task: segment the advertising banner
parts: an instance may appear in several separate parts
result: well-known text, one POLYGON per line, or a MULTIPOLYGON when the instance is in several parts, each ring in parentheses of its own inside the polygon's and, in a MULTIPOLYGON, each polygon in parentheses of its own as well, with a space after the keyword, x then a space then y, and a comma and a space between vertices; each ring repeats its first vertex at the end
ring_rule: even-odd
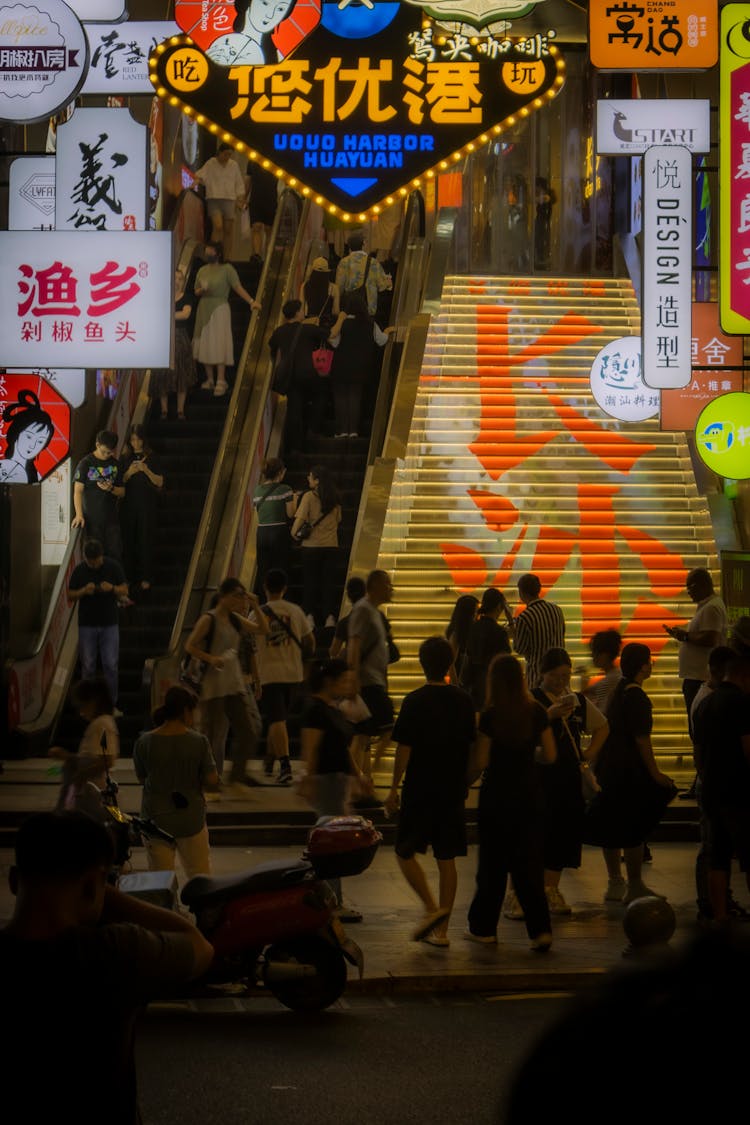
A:
POLYGON ((0 336, 6 365, 28 367, 50 366, 81 368, 104 367, 128 368, 169 367, 171 362, 172 314, 172 241, 170 232, 133 232, 48 231, 42 232, 0 232, 0 291, 6 297, 0 305, 0 336))
POLYGON ((750 394, 742 392, 724 394, 708 403, 698 418, 695 434, 696 449, 706 465, 717 474, 728 479, 740 480, 750 478, 750 394))
POLYGON ((148 129, 133 119, 127 108, 77 108, 70 119, 58 127, 56 162, 57 201, 55 226, 57 230, 148 230, 148 186, 147 181, 148 129))
POLYGON ((743 342, 741 338, 722 334, 719 323, 717 303, 699 302, 692 305, 692 327, 691 350, 692 374, 690 383, 685 388, 664 390, 661 395, 661 430, 691 432, 703 407, 710 401, 726 393, 743 390, 743 342))
POLYGON ((121 23, 104 23, 86 24, 85 29, 90 48, 90 63, 82 94, 120 95, 153 94, 148 65, 149 54, 155 46, 180 31, 176 23, 166 21, 130 21, 121 23))
POLYGON ((596 148, 598 155, 632 155, 645 153, 649 147, 657 145, 680 145, 692 152, 702 153, 710 151, 710 100, 652 99, 602 99, 597 101, 596 148))
POLYGON ((55 158, 51 156, 25 156, 14 159, 10 167, 8 225, 9 230, 52 230, 55 225, 55 158))
POLYGON ((720 63, 720 241, 721 246, 719 299, 721 324, 725 332, 743 334, 750 333, 750 4, 731 4, 723 9, 720 63))
POLYGON ((39 0, 37 4, 15 3, 0 3, 0 120, 23 124, 44 120, 54 114, 76 96, 85 78, 88 59, 88 45, 81 23, 70 7, 58 0, 39 0))
POLYGON ((591 389, 596 402, 605 413, 622 421, 635 422, 645 420, 659 413, 660 392, 646 386, 642 378, 641 337, 634 336, 621 338, 608 343, 597 355, 593 362, 590 375, 591 389))
POLYGON ((589 0, 589 50, 592 64, 601 70, 637 72, 644 71, 705 70, 715 65, 718 58, 718 6, 716 0, 683 0, 667 3, 662 0, 638 0, 634 3, 624 3, 620 0, 589 0))
POLYGON ((0 375, 0 485, 36 484, 48 477, 69 454, 71 417, 70 405, 49 382, 37 374, 8 372, 0 375))

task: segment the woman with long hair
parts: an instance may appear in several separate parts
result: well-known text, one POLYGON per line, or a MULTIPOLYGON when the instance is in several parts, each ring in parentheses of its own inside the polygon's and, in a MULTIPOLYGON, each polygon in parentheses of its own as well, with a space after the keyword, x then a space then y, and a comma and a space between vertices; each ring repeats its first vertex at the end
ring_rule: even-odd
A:
POLYGON ((624 646, 620 660, 621 678, 608 705, 609 735, 597 758, 596 775, 601 789, 592 802, 587 813, 585 831, 586 842, 602 846, 609 879, 605 901, 621 901, 627 904, 637 898, 657 894, 645 885, 642 879, 644 844, 677 791, 674 782, 657 767, 651 741, 652 709, 650 700, 642 687, 652 672, 651 651, 645 644, 631 643, 624 646), (622 878, 620 855, 624 853, 627 883, 622 878))
POLYGON ((487 676, 487 704, 480 717, 475 762, 470 782, 483 773, 478 805, 479 855, 475 895, 469 910, 466 939, 493 945, 510 874, 523 908, 528 936, 534 951, 544 952, 551 946, 550 915, 544 887, 544 840, 541 774, 556 760, 557 752, 545 709, 530 696, 521 664, 513 655, 504 654, 494 657, 487 676))
POLYGON ((307 279, 302 286, 300 294, 305 318, 316 318, 320 327, 326 331, 332 327, 339 315, 340 305, 340 298, 338 286, 330 280, 330 269, 328 261, 321 256, 313 260, 307 279))
POLYGON ((150 870, 174 870, 176 853, 180 858, 187 878, 211 872, 204 788, 219 785, 219 776, 207 737, 194 729, 194 717, 197 704, 194 696, 183 687, 173 686, 166 692, 164 703, 155 716, 156 728, 141 735, 136 741, 133 752, 133 765, 139 781, 143 786, 141 816, 154 821, 158 827, 175 838, 174 844, 146 836, 146 848, 150 870))
POLYGON ((366 297, 363 293, 349 291, 341 296, 341 313, 331 329, 329 341, 335 351, 331 374, 335 419, 335 437, 357 437, 363 423, 365 432, 369 432, 371 409, 375 397, 376 375, 381 363, 376 349, 384 347, 390 334, 396 330, 393 326, 383 331, 369 314, 366 297))
POLYGON ((296 506, 296 495, 285 480, 286 469, 280 458, 269 458, 263 465, 260 482, 254 492, 253 501, 258 523, 256 537, 256 592, 260 596, 263 592, 263 579, 270 569, 280 569, 288 574, 290 549, 289 520, 294 517, 296 506))
POLYGON ((197 308, 193 340, 193 355, 206 369, 206 380, 201 386, 201 390, 212 391, 215 397, 222 397, 229 387, 226 381, 226 367, 234 365, 234 350, 229 299, 230 292, 234 292, 253 310, 260 307, 242 285, 236 270, 231 263, 225 263, 222 242, 208 242, 205 248, 205 265, 200 268, 195 279, 194 293, 200 299, 197 308))
POLYGON ((145 429, 141 424, 130 426, 120 461, 119 478, 125 490, 119 513, 123 544, 124 567, 128 580, 144 592, 150 589, 153 579, 153 545, 156 523, 156 508, 158 495, 164 484, 164 476, 147 440, 145 429))
POLYGON ((158 398, 160 403, 160 417, 163 422, 168 418, 168 397, 170 393, 176 393, 177 418, 181 421, 185 421, 185 403, 188 390, 196 382, 196 371, 188 325, 193 311, 193 305, 185 295, 186 279, 186 270, 182 267, 177 267, 175 274, 174 318, 175 326, 174 362, 172 368, 152 370, 150 388, 152 399, 158 398))
POLYGON ((41 478, 34 462, 36 457, 49 445, 54 433, 54 425, 50 416, 41 406, 38 398, 32 390, 23 389, 18 394, 17 401, 6 406, 2 413, 2 421, 9 424, 4 436, 5 450, 0 466, 0 484, 38 483, 41 478))
POLYGON ((323 623, 326 628, 335 628, 334 582, 336 561, 338 554, 338 529, 342 516, 341 502, 338 490, 329 471, 324 466, 313 466, 308 473, 308 489, 300 500, 291 529, 292 539, 299 539, 300 533, 309 532, 301 540, 303 573, 303 603, 311 628, 323 623))
POLYGON ((583 694, 571 691, 572 662, 567 652, 560 648, 552 648, 543 656, 541 664, 541 684, 531 694, 546 710, 558 751, 555 766, 543 774, 544 808, 544 849, 545 887, 551 915, 568 915, 572 911, 558 888, 563 868, 579 868, 581 861, 585 806, 581 775, 582 763, 594 762, 608 734, 607 719, 583 694), (590 735, 589 745, 583 749, 582 738, 583 733, 590 735))
POLYGON ((487 671, 494 657, 502 653, 509 654, 511 650, 508 627, 499 624, 499 619, 502 612, 507 622, 510 620, 510 611, 503 592, 491 586, 484 591, 477 612, 475 621, 470 625, 466 641, 466 655, 461 686, 471 695, 477 714, 484 708, 487 677, 487 671))
POLYGON ((451 645, 454 656, 451 678, 460 685, 467 660, 466 647, 471 626, 476 619, 479 602, 474 595, 468 594, 459 596, 453 608, 450 620, 445 632, 446 638, 451 645))

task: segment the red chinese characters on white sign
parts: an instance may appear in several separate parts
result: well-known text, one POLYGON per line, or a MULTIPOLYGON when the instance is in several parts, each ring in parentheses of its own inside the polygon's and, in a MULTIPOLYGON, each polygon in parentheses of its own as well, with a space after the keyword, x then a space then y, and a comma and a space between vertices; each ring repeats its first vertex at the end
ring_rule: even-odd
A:
POLYGON ((83 367, 132 367, 169 366, 171 343, 171 236, 167 233, 100 233, 44 232, 45 246, 33 231, 20 237, 11 231, 0 236, 0 286, 5 293, 15 293, 15 301, 0 308, 0 324, 7 364, 83 367))

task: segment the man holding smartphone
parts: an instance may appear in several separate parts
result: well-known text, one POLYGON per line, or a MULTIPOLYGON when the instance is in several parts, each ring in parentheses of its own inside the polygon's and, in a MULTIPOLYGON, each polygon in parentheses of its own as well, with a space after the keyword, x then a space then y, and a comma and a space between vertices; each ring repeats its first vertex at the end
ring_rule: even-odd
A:
POLYGON ((696 611, 686 627, 664 626, 665 631, 679 643, 678 657, 679 671, 688 719, 690 734, 692 741, 692 729, 691 712, 692 704, 701 686, 709 677, 708 660, 711 650, 717 646, 726 643, 727 615, 723 600, 714 590, 713 581, 708 571, 697 567, 689 572, 686 579, 686 591, 696 606, 696 611))
POLYGON ((79 603, 79 655, 83 679, 91 679, 97 674, 97 655, 101 661, 103 673, 111 692, 113 703, 117 703, 118 687, 119 644, 118 601, 127 596, 128 588, 121 565, 117 560, 105 556, 100 541, 89 538, 84 547, 84 560, 74 568, 69 581, 68 596, 70 600, 79 603))

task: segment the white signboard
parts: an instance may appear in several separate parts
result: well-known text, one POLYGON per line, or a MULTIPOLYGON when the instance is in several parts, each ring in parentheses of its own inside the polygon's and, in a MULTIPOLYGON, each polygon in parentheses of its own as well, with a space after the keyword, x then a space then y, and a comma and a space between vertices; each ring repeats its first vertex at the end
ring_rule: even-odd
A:
POLYGON ((16 158, 11 164, 9 182, 9 205, 8 226, 10 230, 54 230, 55 220, 55 159, 51 156, 25 156, 16 158))
POLYGON ((58 392, 64 397, 71 406, 76 407, 82 405, 85 400, 85 369, 76 369, 35 368, 24 370, 19 368, 19 374, 27 373, 40 375, 55 387, 58 392))
POLYGON ((40 0, 36 3, 0 4, 0 121, 26 123, 48 119, 77 94, 86 74, 88 44, 81 23, 71 9, 61 0, 40 0))
POLYGON ((69 0, 69 5, 82 21, 116 21, 126 17, 126 9, 125 0, 69 0))
POLYGON ((148 129, 132 118, 129 110, 122 108, 77 108, 72 117, 58 128, 56 164, 57 190, 56 230, 147 230, 148 191, 147 171, 148 129))
POLYGON ((683 146, 654 146, 644 155, 643 275, 642 324, 644 381, 650 388, 682 388, 691 380, 693 205, 693 178, 691 153, 683 146))
POLYGON ((660 407, 660 391, 645 386, 642 375, 641 352, 641 337, 630 336, 618 339, 609 343, 598 353, 593 362, 590 375, 592 393, 597 403, 603 411, 612 417, 629 422, 639 422, 658 414, 660 407))
POLYGON ((709 100, 651 99, 618 100, 606 99, 597 101, 597 154, 602 155, 643 154, 650 146, 667 145, 680 145, 692 152, 702 153, 710 151, 710 104, 709 100))
POLYGON ((69 539, 71 519, 70 504, 71 491, 70 470, 71 462, 69 457, 58 466, 41 484, 41 565, 59 566, 63 560, 69 539))
POLYGON ((0 338, 3 342, 3 361, 6 366, 104 367, 125 368, 169 367, 171 363, 172 311, 172 237, 170 232, 106 232, 56 231, 52 232, 0 232, 0 290, 5 298, 0 303, 0 338))
POLYGON ((182 34, 179 26, 173 22, 135 22, 107 24, 99 23, 85 26, 90 46, 90 61, 88 73, 82 92, 86 94, 153 94, 153 86, 149 79, 148 57, 154 47, 171 36, 182 34))

